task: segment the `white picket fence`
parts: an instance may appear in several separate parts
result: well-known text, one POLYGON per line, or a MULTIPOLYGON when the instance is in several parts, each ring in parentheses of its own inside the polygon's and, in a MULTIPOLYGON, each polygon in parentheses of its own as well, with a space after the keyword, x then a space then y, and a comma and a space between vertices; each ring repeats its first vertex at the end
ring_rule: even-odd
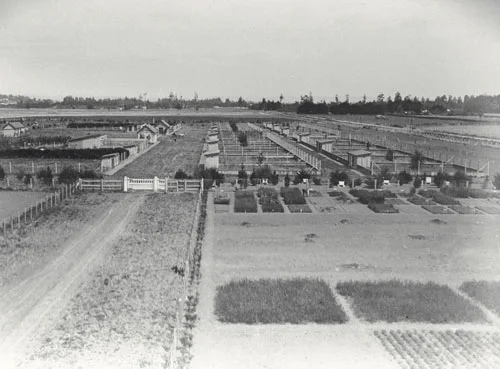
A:
POLYGON ((126 176, 122 180, 112 179, 79 179, 79 185, 81 190, 100 191, 121 191, 125 192, 134 191, 172 192, 197 192, 204 187, 203 179, 197 179, 181 180, 165 178, 159 178, 155 176, 154 178, 140 179, 130 178, 126 176))

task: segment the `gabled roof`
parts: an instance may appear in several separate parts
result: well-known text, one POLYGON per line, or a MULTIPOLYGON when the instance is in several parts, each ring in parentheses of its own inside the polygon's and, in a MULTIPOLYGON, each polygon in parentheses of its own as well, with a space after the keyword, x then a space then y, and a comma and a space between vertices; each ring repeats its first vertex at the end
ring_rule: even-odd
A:
POLYGON ((102 138, 106 138, 106 135, 99 134, 95 134, 93 135, 89 135, 76 138, 68 140, 68 142, 72 142, 83 141, 89 139, 102 138))
POLYGON ((160 120, 159 125, 161 124, 169 128, 172 126, 164 120, 160 120))
POLYGON ((156 134, 158 133, 158 130, 154 127, 148 124, 144 124, 143 127, 142 125, 138 131, 139 132, 144 130, 148 130, 153 133, 156 134))
POLYGON ((10 126, 15 129, 20 129, 25 128, 24 124, 20 122, 9 122, 4 125, 3 125, 2 129, 4 129, 10 126))
POLYGON ((354 151, 349 151, 348 154, 354 156, 367 156, 371 155, 371 153, 370 151, 362 150, 352 150, 354 151))

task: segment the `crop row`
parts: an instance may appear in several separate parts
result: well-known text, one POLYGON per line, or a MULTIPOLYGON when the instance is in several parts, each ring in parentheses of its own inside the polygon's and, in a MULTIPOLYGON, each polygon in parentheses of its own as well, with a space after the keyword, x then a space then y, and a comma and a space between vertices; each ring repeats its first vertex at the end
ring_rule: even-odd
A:
POLYGON ((421 369, 476 368, 491 368, 500 367, 500 332, 478 332, 459 330, 433 331, 404 330, 382 330, 373 332, 386 349, 402 368, 421 369))

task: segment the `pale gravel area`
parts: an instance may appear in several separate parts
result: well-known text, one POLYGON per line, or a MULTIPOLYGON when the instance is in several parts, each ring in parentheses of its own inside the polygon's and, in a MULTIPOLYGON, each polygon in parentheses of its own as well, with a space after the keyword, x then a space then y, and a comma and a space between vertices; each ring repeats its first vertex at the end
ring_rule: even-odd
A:
POLYGON ((216 287, 236 278, 283 278, 302 277, 323 278, 334 289, 336 283, 341 280, 400 278, 449 284, 455 291, 465 279, 500 279, 500 218, 489 216, 464 217, 459 215, 439 216, 420 211, 420 207, 407 205, 404 214, 391 215, 357 212, 358 206, 330 214, 310 214, 306 216, 298 214, 214 214, 210 195, 208 200, 207 231, 203 246, 202 271, 198 312, 200 319, 194 331, 191 369, 222 368, 394 368, 399 367, 372 332, 378 329, 461 329, 482 332, 499 331, 496 321, 492 324, 448 324, 380 323, 368 324, 361 322, 353 315, 348 301, 334 292, 349 317, 349 322, 341 325, 263 325, 223 324, 218 322, 213 312, 216 287), (311 233, 318 235, 314 243, 304 243, 304 237, 311 233), (437 218, 446 221, 441 225, 431 221, 437 218))

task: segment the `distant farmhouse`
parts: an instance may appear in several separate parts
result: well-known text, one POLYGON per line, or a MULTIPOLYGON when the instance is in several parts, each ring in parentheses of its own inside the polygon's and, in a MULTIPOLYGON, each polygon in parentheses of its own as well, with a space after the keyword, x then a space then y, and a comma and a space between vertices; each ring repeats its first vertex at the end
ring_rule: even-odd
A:
POLYGON ((18 137, 25 133, 27 129, 25 125, 23 123, 19 122, 7 122, 9 123, 1 124, 0 127, 0 135, 4 136, 5 137, 18 137))

